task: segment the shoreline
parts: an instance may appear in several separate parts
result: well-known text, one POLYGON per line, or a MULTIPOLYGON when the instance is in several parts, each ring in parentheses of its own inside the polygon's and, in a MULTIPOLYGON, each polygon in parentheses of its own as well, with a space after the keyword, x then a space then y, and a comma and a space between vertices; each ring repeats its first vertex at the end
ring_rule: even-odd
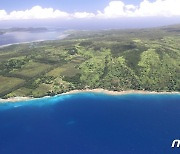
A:
POLYGON ((2 45, 0 45, 0 48, 3 48, 8 47, 14 45, 19 45, 23 44, 21 45, 26 44, 34 43, 38 42, 36 43, 40 42, 44 42, 46 40, 38 40, 34 41, 24 42, 14 43, 2 45))
MULTIPOLYGON (((134 94, 151 95, 153 94, 158 95, 169 94, 167 95, 175 94, 179 94, 180 96, 180 92, 161 92, 151 91, 135 90, 119 91, 112 91, 104 89, 87 89, 83 90, 73 90, 65 93, 54 95, 56 96, 60 96, 67 95, 83 93, 90 93, 103 94, 115 96, 122 95, 134 94)), ((25 101, 40 99, 54 97, 54 96, 46 96, 38 98, 30 97, 20 97, 16 96, 18 97, 13 97, 5 99, 1 99, 0 97, 0 103, 9 103, 25 101)))
POLYGON ((44 39, 40 40, 28 41, 16 43, 12 43, 8 44, 0 45, 0 49, 3 48, 8 47, 14 45, 19 45, 23 44, 21 45, 25 44, 38 43, 39 43, 47 41, 53 41, 60 40, 64 39, 70 35, 68 34, 64 34, 64 32, 60 35, 56 37, 58 38, 54 39, 52 39, 42 40, 44 39))

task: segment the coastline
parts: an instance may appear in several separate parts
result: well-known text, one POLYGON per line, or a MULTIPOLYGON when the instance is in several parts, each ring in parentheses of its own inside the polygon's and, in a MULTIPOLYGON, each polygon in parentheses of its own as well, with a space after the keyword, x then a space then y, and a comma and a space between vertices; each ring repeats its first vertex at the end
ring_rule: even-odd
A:
POLYGON ((34 41, 24 42, 14 43, 2 45, 0 45, 0 48, 3 48, 8 47, 14 45, 28 44, 33 43, 34 43, 38 42, 36 43, 40 42, 44 42, 46 40, 38 40, 34 41))
POLYGON ((70 35, 68 34, 61 33, 63 34, 59 35, 56 39, 52 39, 42 40, 44 39, 40 40, 28 41, 16 43, 12 43, 8 44, 0 45, 0 49, 3 48, 8 47, 14 45, 28 44, 33 43, 38 43, 47 41, 51 41, 60 40, 64 39, 70 35))
MULTIPOLYGON (((135 90, 119 91, 111 91, 104 89, 100 89, 101 88, 97 89, 92 89, 78 90, 74 90, 64 93, 55 95, 55 96, 59 96, 75 94, 82 93, 92 93, 112 95, 117 96, 117 95, 121 95, 136 94, 149 95, 156 94, 154 95, 170 94, 179 94, 180 96, 180 92, 161 92, 151 91, 135 90)), ((18 97, 13 97, 5 99, 1 99, 0 97, 0 103, 8 103, 12 102, 10 103, 17 102, 26 101, 38 99, 45 98, 54 97, 52 96, 45 96, 40 98, 28 97, 20 97, 16 96, 18 97)))

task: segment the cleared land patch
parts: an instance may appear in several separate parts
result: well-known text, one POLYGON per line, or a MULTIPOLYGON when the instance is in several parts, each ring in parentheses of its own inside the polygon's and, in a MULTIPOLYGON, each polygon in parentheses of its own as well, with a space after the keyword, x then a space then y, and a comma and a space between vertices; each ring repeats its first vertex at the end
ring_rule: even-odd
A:
POLYGON ((23 83, 25 81, 23 80, 18 78, 8 77, 0 76, 0 93, 6 92, 6 91, 10 90, 16 86, 23 83))
POLYGON ((41 72, 45 72, 44 71, 49 69, 51 66, 51 65, 40 63, 35 62, 31 61, 32 62, 27 63, 24 67, 18 70, 16 70, 10 73, 20 75, 27 77, 33 77, 41 73, 41 72))
POLYGON ((46 84, 40 84, 42 85, 38 85, 40 86, 34 90, 33 91, 32 93, 34 97, 38 97, 41 96, 41 97, 45 95, 47 95, 47 93, 51 88, 51 86, 46 84))
POLYGON ((76 67, 77 66, 73 63, 67 63, 69 64, 64 64, 64 65, 53 70, 47 73, 48 76, 52 76, 56 77, 63 76, 69 76, 70 77, 75 75, 80 72, 76 67))
POLYGON ((24 88, 26 87, 22 87, 18 89, 7 95, 9 97, 19 96, 22 97, 29 96, 31 93, 32 89, 24 88))
POLYGON ((50 76, 57 77, 62 76, 66 76, 71 77, 77 74, 78 73, 80 73, 80 71, 77 67, 77 65, 82 63, 84 60, 84 58, 82 57, 76 57, 72 59, 70 63, 65 64, 52 70, 45 75, 50 76))

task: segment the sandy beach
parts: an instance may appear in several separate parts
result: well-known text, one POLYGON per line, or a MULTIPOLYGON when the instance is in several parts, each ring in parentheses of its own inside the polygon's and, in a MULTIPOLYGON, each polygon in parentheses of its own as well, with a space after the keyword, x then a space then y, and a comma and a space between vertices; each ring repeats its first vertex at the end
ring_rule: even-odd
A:
POLYGON ((25 101, 30 100, 35 98, 29 97, 11 97, 13 98, 3 99, 0 98, 0 103, 12 102, 25 101))
MULTIPOLYGON (((180 92, 162 92, 150 91, 136 90, 120 91, 111 91, 103 89, 87 89, 83 90, 74 90, 64 93, 56 95, 58 96, 67 95, 81 93, 101 93, 109 95, 118 95, 135 94, 142 94, 146 95, 153 94, 180 94, 180 92)), ((28 100, 37 99, 41 99, 41 98, 25 97, 11 97, 13 98, 4 99, 0 99, 0 103, 13 102, 28 101, 28 100)), ((52 97, 50 96, 45 96, 43 97, 42 98, 48 97, 52 97)))
POLYGON ((84 90, 74 90, 63 94, 67 94, 80 93, 84 93, 88 92, 97 93, 102 93, 110 95, 118 95, 133 94, 180 94, 180 92, 161 92, 151 91, 135 90, 119 91, 111 91, 104 89, 88 89, 84 90))
POLYGON ((36 40, 38 41, 33 41, 25 42, 15 43, 3 45, 0 46, 0 48, 3 48, 8 47, 14 45, 20 45, 25 44, 36 43, 46 41, 44 40, 36 40))

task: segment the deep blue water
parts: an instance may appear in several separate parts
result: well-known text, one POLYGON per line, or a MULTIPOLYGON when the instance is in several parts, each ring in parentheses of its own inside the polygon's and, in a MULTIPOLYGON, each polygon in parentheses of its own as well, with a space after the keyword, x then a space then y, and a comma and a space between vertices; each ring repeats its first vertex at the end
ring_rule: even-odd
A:
POLYGON ((103 94, 85 93, 78 93, 80 94, 65 95, 48 98, 39 99, 26 102, 0 104, 0 154, 165 154, 180 153, 180 148, 171 148, 172 141, 175 139, 180 139, 180 95, 147 95, 133 94, 118 96, 112 96, 103 94))

